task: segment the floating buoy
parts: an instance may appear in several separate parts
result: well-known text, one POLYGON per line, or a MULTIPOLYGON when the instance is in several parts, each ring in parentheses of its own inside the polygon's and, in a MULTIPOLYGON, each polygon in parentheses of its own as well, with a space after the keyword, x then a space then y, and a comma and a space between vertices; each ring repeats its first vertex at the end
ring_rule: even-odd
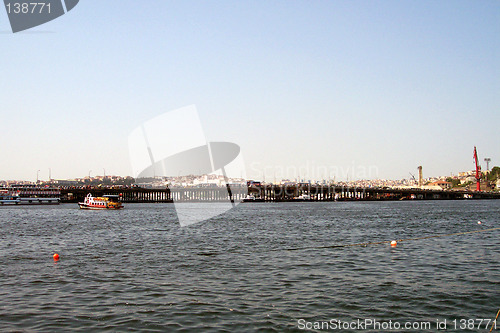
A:
POLYGON ((480 221, 478 221, 478 224, 482 224, 482 222, 480 221))
POLYGON ((58 261, 59 260, 59 256, 56 252, 53 256, 54 261, 58 261))
POLYGON ((393 240, 394 241, 391 241, 390 245, 391 243, 391 247, 396 247, 397 245, 397 241, 393 240))

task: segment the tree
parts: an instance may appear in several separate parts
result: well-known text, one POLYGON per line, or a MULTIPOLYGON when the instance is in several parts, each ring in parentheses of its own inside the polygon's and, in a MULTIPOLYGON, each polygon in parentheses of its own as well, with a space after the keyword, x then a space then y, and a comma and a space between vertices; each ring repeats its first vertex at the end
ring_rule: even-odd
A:
POLYGON ((460 185, 461 183, 460 179, 456 178, 449 177, 445 180, 450 183, 452 187, 456 187, 460 185))
POLYGON ((498 166, 496 166, 492 168, 490 172, 489 172, 487 177, 488 181, 492 181, 493 182, 499 179, 500 177, 500 167, 498 166))

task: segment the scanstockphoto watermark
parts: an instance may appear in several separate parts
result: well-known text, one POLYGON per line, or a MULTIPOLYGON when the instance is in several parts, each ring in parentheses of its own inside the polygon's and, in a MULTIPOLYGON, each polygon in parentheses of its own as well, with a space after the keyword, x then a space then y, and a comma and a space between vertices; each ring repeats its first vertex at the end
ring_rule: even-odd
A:
POLYGON ((37 0, 33 1, 19 0, 4 0, 5 9, 11 26, 12 32, 14 33, 29 29, 43 24, 53 20, 65 14, 74 8, 78 4, 79 0, 37 0))
POLYGON ((328 196, 337 200, 344 197, 355 198, 365 197, 367 192, 366 187, 350 186, 342 185, 338 186, 327 184, 311 184, 308 183, 304 184, 292 184, 276 185, 272 184, 264 185, 260 185, 250 184, 251 192, 254 197, 262 198, 268 196, 270 191, 270 196, 273 198, 304 200, 310 200, 316 198, 324 198, 328 196))
POLYGON ((433 329, 432 323, 429 321, 413 321, 401 322, 390 320, 382 321, 372 318, 368 318, 364 319, 350 320, 332 319, 325 321, 308 321, 304 319, 299 319, 297 323, 299 330, 336 330, 340 331, 349 330, 354 330, 358 331, 367 330, 390 331, 408 330, 429 331, 433 329))
POLYGON ((317 164, 314 160, 309 160, 297 166, 293 165, 282 166, 284 165, 264 165, 258 162, 253 162, 250 167, 250 174, 258 179, 287 179, 294 178, 303 179, 326 180, 371 179, 378 178, 379 174, 379 168, 375 165, 360 165, 353 161, 347 166, 317 164))
POLYGON ((334 331, 338 331, 353 330, 358 331, 369 330, 384 331, 388 332, 393 331, 416 331, 420 332, 427 331, 435 332, 436 331, 456 330, 481 331, 479 330, 497 329, 496 321, 489 319, 468 319, 464 318, 456 319, 437 319, 434 321, 409 321, 379 320, 374 318, 370 318, 351 320, 343 320, 335 318, 327 321, 309 321, 305 319, 298 319, 297 326, 299 330, 334 331))

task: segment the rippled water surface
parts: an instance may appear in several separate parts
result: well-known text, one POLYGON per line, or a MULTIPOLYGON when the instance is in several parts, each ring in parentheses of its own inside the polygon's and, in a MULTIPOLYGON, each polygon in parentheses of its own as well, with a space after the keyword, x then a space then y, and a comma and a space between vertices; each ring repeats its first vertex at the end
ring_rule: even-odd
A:
POLYGON ((122 211, 81 211, 73 204, 45 207, 0 207, 0 331, 50 332, 85 331, 150 331, 167 332, 195 330, 237 332, 299 330, 299 318, 309 323, 336 319, 348 321, 370 319, 399 322, 448 320, 447 332, 463 331, 449 324, 452 319, 494 319, 500 305, 500 230, 403 241, 393 248, 387 243, 339 247, 335 246, 423 237, 500 228, 500 200, 491 201, 349 202, 313 203, 242 204, 225 214, 205 222, 182 228, 178 224, 172 204, 128 204, 122 211), (55 264, 51 255, 57 252, 61 260, 55 264))

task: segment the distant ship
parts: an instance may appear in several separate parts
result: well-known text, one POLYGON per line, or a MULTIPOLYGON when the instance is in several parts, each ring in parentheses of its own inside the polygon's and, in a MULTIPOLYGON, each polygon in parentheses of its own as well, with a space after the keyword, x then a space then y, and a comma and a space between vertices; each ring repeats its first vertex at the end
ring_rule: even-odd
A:
POLYGON ((93 210, 110 209, 119 209, 124 208, 122 204, 119 200, 119 195, 104 195, 101 197, 93 197, 90 193, 85 197, 84 202, 79 202, 80 209, 89 209, 93 210))
POLYGON ((243 203, 244 202, 252 202, 256 201, 256 197, 253 195, 248 195, 240 201, 243 203))
POLYGON ((12 187, 10 188, 4 188, 0 189, 0 205, 47 205, 47 204, 51 205, 60 203, 60 199, 59 197, 60 193, 58 190, 46 189, 39 189, 24 187, 12 187))

